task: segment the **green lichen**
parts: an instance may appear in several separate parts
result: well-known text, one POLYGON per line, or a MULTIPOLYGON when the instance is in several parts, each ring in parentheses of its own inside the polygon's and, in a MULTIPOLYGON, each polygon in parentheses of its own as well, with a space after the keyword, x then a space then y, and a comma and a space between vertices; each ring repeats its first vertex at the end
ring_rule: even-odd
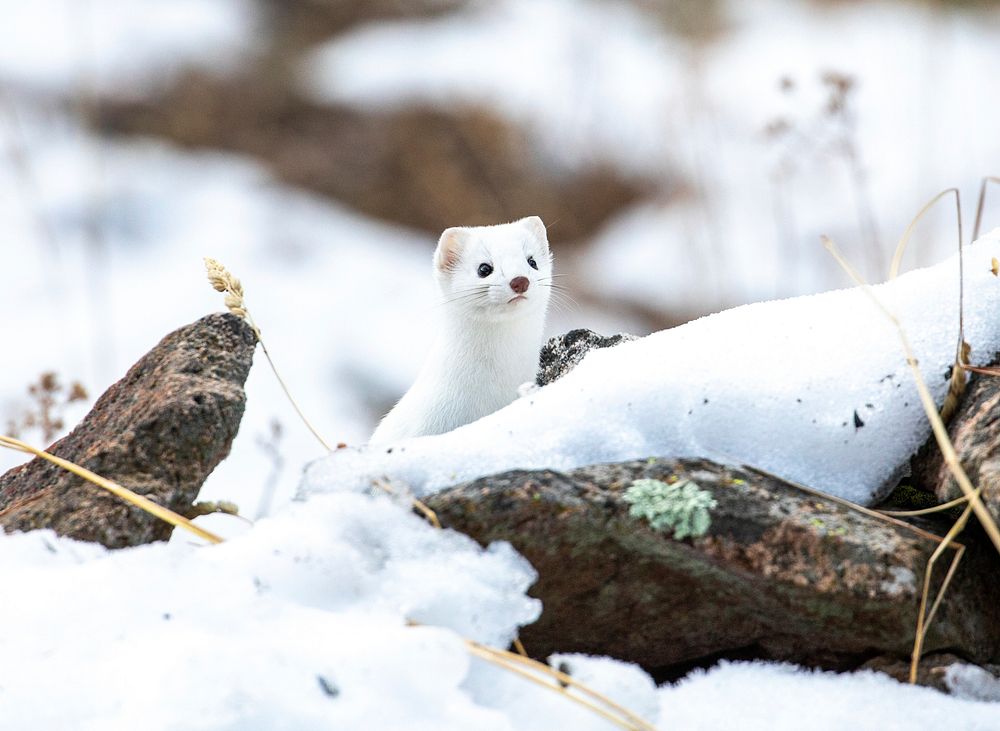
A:
POLYGON ((717 503, 710 493, 701 489, 692 480, 684 480, 671 484, 652 479, 640 479, 634 481, 622 497, 631 505, 629 513, 632 517, 645 518, 655 530, 665 531, 672 530, 674 538, 680 540, 689 537, 699 537, 706 533, 711 523, 710 510, 716 507, 717 503))

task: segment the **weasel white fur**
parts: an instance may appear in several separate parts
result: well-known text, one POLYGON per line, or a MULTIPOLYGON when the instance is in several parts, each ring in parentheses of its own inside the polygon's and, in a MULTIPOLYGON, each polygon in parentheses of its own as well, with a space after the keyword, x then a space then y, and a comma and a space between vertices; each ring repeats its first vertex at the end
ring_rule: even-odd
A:
POLYGON ((449 228, 443 232, 434 255, 434 274, 442 296, 442 319, 438 335, 414 384, 379 424, 369 443, 382 444, 412 437, 446 432, 496 411, 516 399, 518 386, 535 378, 552 280, 552 262, 544 223, 534 215, 512 223, 493 226, 449 228))

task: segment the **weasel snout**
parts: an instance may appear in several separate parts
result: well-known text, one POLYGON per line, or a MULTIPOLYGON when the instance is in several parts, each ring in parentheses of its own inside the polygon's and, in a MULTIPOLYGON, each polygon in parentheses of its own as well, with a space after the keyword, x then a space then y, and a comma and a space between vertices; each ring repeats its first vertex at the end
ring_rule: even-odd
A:
POLYGON ((510 288, 517 294, 523 294, 528 290, 530 282, 526 276, 518 276, 510 281, 510 288))

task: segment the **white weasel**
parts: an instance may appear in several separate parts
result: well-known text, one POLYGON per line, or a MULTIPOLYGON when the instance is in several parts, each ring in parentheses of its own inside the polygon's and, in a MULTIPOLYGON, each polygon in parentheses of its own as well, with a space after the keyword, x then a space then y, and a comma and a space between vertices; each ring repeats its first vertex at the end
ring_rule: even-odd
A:
POLYGON ((545 227, 539 216, 532 216, 512 223, 493 226, 448 228, 441 236, 434 257, 434 274, 443 298, 441 329, 414 384, 381 422, 370 439, 371 444, 389 443, 406 438, 446 432, 496 411, 515 400, 518 386, 535 378, 552 280, 552 262, 545 227))

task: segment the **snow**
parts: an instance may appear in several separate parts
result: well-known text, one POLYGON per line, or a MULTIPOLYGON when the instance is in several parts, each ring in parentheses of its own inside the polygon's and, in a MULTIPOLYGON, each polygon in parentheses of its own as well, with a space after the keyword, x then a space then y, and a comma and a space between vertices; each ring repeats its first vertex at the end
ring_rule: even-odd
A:
MULTIPOLYGON (((378 411, 365 398, 390 399, 404 389, 420 362, 434 300, 429 263, 434 237, 379 223, 278 184, 260 166, 233 156, 182 153, 152 141, 110 145, 102 149, 98 184, 104 213, 97 220, 99 244, 88 239, 95 179, 78 129, 48 123, 32 119, 31 171, 37 196, 26 207, 18 195, 19 181, 10 171, 0 169, 0 208, 9 224, 4 246, 12 257, 23 242, 30 242, 14 267, 0 269, 0 298, 19 316, 4 323, 5 338, 25 345, 2 353, 4 378, 0 386, 0 416, 12 416, 26 406, 24 392, 43 370, 56 370, 64 381, 79 379, 92 397, 68 413, 71 425, 102 392, 169 331, 223 308, 222 298, 207 283, 201 258, 208 255, 220 260, 244 282, 249 307, 283 375, 318 429, 332 442, 361 440, 369 434, 378 411), (425 302, 402 316, 391 294, 409 302, 425 302), (38 219, 52 228, 52 242, 39 238, 38 219)), ((297 419, 258 350, 247 385, 247 410, 232 454, 213 475, 205 499, 230 499, 252 516, 272 462, 256 442, 268 438, 275 419, 283 425, 279 501, 288 499, 298 479, 299 466, 324 452, 297 419)), ((22 461, 20 454, 0 453, 0 468, 22 461)))
MULTIPOLYGON (((0 536, 5 591, 0 610, 0 726, 46 730, 186 729, 606 729, 612 726, 551 693, 469 655, 463 636, 503 647, 540 609, 526 593, 534 571, 505 544, 481 549, 460 535, 432 529, 391 501, 340 491, 288 505, 301 465, 323 452, 294 416, 259 354, 249 380, 247 413, 230 457, 213 473, 201 497, 232 500, 253 516, 269 483, 276 487, 271 516, 251 526, 222 515, 200 520, 231 539, 219 547, 194 547, 187 539, 115 552, 41 532, 0 536), (277 465, 262 446, 276 419, 283 429, 277 465)), ((997 28, 979 16, 940 15, 894 5, 839 5, 820 16, 788 2, 727 3, 735 31, 704 50, 664 35, 624 4, 509 0, 479 4, 453 18, 361 28, 318 52, 303 80, 320 99, 389 106, 426 98, 490 104, 534 129, 554 166, 609 158, 624 171, 656 176, 675 168, 712 199, 712 207, 648 200, 610 223, 577 273, 576 288, 664 307, 694 303, 700 307, 827 288, 840 275, 813 243, 818 232, 853 234, 854 209, 839 160, 816 150, 785 183, 795 257, 774 232, 766 181, 778 155, 760 140, 760 126, 780 114, 807 123, 817 102, 815 76, 829 64, 859 75, 859 144, 868 164, 870 188, 883 231, 895 233, 936 189, 956 181, 967 194, 983 160, 995 159, 997 28), (798 95, 782 96, 774 87, 778 75, 796 72, 798 95)), ((213 255, 243 279, 252 312, 295 395, 329 441, 363 442, 379 413, 413 381, 428 339, 434 296, 429 264, 434 236, 384 224, 280 184, 258 165, 237 156, 183 153, 159 142, 105 142, 85 131, 45 95, 141 94, 192 66, 225 73, 257 47, 254 5, 242 0, 0 1, 0 80, 3 84, 0 183, 2 328, 0 418, 20 410, 25 387, 44 369, 84 382, 92 398, 67 412, 69 424, 166 333, 222 306, 205 281, 200 257, 213 255)), ((699 411, 691 448, 739 454, 744 426, 770 413, 790 418, 773 436, 802 435, 837 468, 877 462, 877 428, 900 454, 924 426, 893 336, 863 300, 839 292, 836 305, 808 324, 805 306, 768 342, 729 341, 666 333, 628 347, 648 387, 679 372, 714 395, 708 406, 692 388, 671 409, 699 411), (749 384, 773 386, 773 401, 718 411, 718 400, 749 384), (827 416, 817 433, 782 406, 800 388, 807 409, 827 416), (900 394, 868 401, 876 363, 887 365, 900 394), (867 423, 842 446, 819 438, 844 429, 858 406, 867 423), (827 399, 835 371, 846 396, 827 399), (767 369, 780 349, 783 379, 767 369)), ((996 700, 995 682, 973 667, 949 671, 953 698, 870 674, 832 675, 761 663, 725 664, 658 690, 639 668, 609 659, 558 654, 552 662, 663 728, 796 729, 810 727, 994 728, 999 706, 967 699, 996 700)), ((405 448, 424 457, 494 429, 512 413, 536 417, 547 403, 575 404, 565 417, 588 413, 574 387, 606 400, 622 395, 618 351, 589 358, 572 380, 531 395, 491 422, 405 448)), ((607 424, 546 433, 528 457, 572 461, 648 448, 660 428, 647 407, 635 420, 611 409, 607 424)), ((347 450, 309 473, 316 492, 364 482, 362 466, 401 469, 405 461, 347 450), (355 473, 323 476, 334 465, 355 473)), ((943 306, 935 327, 919 335, 927 375, 940 375, 954 345, 953 318, 943 306)), ((630 329, 613 315, 589 307, 555 318, 549 331, 630 329)), ((951 248, 953 221, 943 216, 929 247, 917 238, 911 261, 933 261, 951 248)), ((984 322, 995 314, 980 261, 969 294, 984 322)), ((986 355, 993 335, 972 329, 977 362, 986 355)), ((509 464, 510 455, 471 455, 479 468, 509 464)), ((403 469, 420 487, 427 464, 403 469)), ((712 320, 738 327, 749 311, 712 320)), ((0 471, 23 458, 3 451, 0 471)), ((778 317, 781 304, 751 311, 778 317)))
POLYGON ((153 82, 162 84, 173 74, 188 66, 230 67, 254 46, 254 7, 246 0, 132 0, 125 2, 118 0, 30 0, 0 0, 0 77, 4 82, 28 89, 66 93, 79 89, 119 94, 136 93, 153 82))
MULTIPOLYGON (((185 540, 114 551, 41 532, 0 535, 0 557, 6 589, 0 610, 0 715, 5 727, 39 730, 259 731, 343 728, 528 731, 556 728, 607 731, 615 726, 557 694, 469 654, 464 637, 504 648, 520 627, 538 617, 539 603, 525 595, 535 571, 505 543, 482 548, 462 534, 435 529, 389 498, 341 493, 283 507, 249 531, 218 546, 194 546, 185 540)), ((858 726, 917 729, 959 727, 971 730, 993 728, 1000 706, 952 697, 928 689, 910 687, 871 672, 837 675, 766 663, 720 665, 658 689, 639 667, 607 658, 558 653, 549 663, 661 729, 727 729, 736 717, 743 729, 798 730, 808 717, 810 729, 839 729, 858 726)))
POLYGON ((478 708, 460 687, 470 668, 462 636, 504 648, 520 625, 535 620, 541 607, 523 593, 536 574, 506 543, 482 549, 463 534, 436 530, 390 501, 341 494, 285 509, 276 519, 260 521, 250 533, 211 549, 175 542, 113 552, 40 532, 0 536, 0 557, 8 589, 0 610, 0 624, 15 631, 0 636, 0 716, 8 728, 61 729, 184 729, 455 728, 510 728, 499 714, 478 708), (331 699, 320 686, 321 677, 340 694, 331 699), (439 628, 406 627, 406 620, 427 622, 439 628))
POLYGON ((1000 706, 949 697, 929 689, 901 684, 884 675, 869 671, 846 674, 813 672, 785 664, 724 662, 709 671, 695 671, 673 687, 665 687, 660 692, 662 727, 699 731, 733 728, 734 719, 739 719, 737 727, 751 731, 798 731, 804 728, 817 731, 839 731, 856 728, 874 728, 892 730, 959 728, 970 731, 996 729, 1000 706))
MULTIPOLYGON (((319 101, 389 109, 414 102, 483 105, 532 130, 546 160, 563 167, 604 160, 620 170, 679 185, 682 190, 659 201, 644 201, 609 224, 595 243, 595 256, 583 264, 580 281, 596 294, 632 302, 706 311, 767 298, 831 289, 837 277, 817 243, 821 232, 835 236, 870 280, 883 278, 894 241, 922 205, 941 189, 957 185, 970 211, 982 177, 997 172, 983 165, 1000 157, 1000 139, 992 132, 999 97, 1000 23, 994 10, 963 14, 896 2, 814 4, 788 0, 718 3, 722 28, 714 38, 697 42, 664 32, 661 22, 628 3, 573 0, 497 0, 440 19, 370 24, 325 43, 301 67, 301 85, 319 101), (856 127, 825 114, 827 91, 820 77, 832 70, 856 79, 849 110, 856 127), (763 131, 776 119, 791 124, 792 134, 769 141, 763 131), (878 244, 871 247, 862 224, 866 209, 872 209, 878 244), (856 175, 843 148, 845 139, 857 149, 859 163, 856 175), (783 77, 794 83, 788 92, 779 87, 783 77)), ((921 223, 908 261, 920 266, 935 262, 955 249, 954 207, 947 206, 921 223)))
POLYGON ((944 682, 949 692, 957 697, 977 701, 984 701, 1000 703, 1000 679, 986 670, 971 664, 956 662, 945 669, 944 682))
MULTIPOLYGON (((382 474, 403 481, 420 494, 480 476, 514 468, 563 470, 590 464, 655 456, 698 457, 749 464, 857 503, 870 504, 883 495, 911 456, 931 432, 895 330, 859 287, 815 295, 743 306, 608 349, 594 351, 569 375, 474 423, 442 435, 402 441, 396 445, 342 450, 309 465, 303 485, 305 493, 363 487, 382 474)), ((872 289, 902 321, 932 394, 940 404, 948 387, 946 373, 954 359, 958 318, 958 255, 938 265, 909 273, 872 289)), ((965 249, 965 340, 971 345, 974 364, 986 364, 1000 348, 1000 281, 991 271, 991 258, 1000 255, 999 229, 965 249)))

